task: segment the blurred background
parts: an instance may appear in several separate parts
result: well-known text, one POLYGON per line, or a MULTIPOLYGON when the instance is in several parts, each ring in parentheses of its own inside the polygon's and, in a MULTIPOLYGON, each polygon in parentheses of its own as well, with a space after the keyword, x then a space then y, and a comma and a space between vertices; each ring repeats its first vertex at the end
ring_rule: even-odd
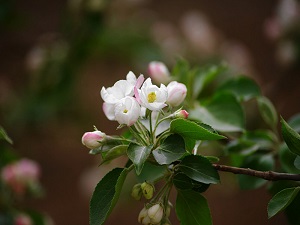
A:
MULTIPOLYGON (((283 117, 287 118, 300 111, 300 90, 300 3, 294 0, 237 1, 231 0, 218 1, 190 0, 165 1, 149 0, 70 0, 34 1, 0 0, 0 123, 14 141, 14 147, 20 155, 35 160, 40 164, 42 172, 41 181, 46 193, 41 199, 28 200, 22 204, 48 214, 56 225, 88 225, 89 199, 96 183, 118 163, 122 166, 123 161, 98 167, 101 158, 89 155, 87 149, 80 143, 83 132, 92 130, 94 125, 107 134, 116 134, 117 123, 108 121, 102 111, 102 101, 99 93, 102 86, 111 86, 119 79, 123 79, 131 69, 136 75, 142 73, 147 77, 147 66, 150 61, 157 60, 163 61, 171 68, 177 58, 182 57, 195 64, 216 63, 227 63, 234 75, 242 74, 252 77, 261 87, 264 94, 272 100, 276 108, 283 117)), ((270 195, 263 189, 252 191, 240 191, 234 176, 221 174, 227 178, 222 180, 222 184, 212 188, 206 193, 215 225, 287 224, 283 213, 268 221, 266 209, 270 195)), ((130 187, 123 191, 120 201, 106 224, 137 224, 137 217, 143 203, 137 203, 129 197, 130 187)), ((179 224, 173 212, 172 224, 179 224)))

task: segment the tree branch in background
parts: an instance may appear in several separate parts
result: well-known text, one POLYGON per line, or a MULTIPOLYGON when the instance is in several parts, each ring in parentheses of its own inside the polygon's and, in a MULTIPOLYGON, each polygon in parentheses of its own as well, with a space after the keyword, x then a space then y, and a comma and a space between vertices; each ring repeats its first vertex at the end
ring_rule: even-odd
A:
POLYGON ((241 168, 228 166, 224 165, 214 164, 212 165, 219 171, 230 172, 236 174, 240 174, 257 177, 260 178, 271 181, 286 180, 300 181, 300 174, 296 174, 280 173, 272 171, 259 171, 247 168, 241 168))

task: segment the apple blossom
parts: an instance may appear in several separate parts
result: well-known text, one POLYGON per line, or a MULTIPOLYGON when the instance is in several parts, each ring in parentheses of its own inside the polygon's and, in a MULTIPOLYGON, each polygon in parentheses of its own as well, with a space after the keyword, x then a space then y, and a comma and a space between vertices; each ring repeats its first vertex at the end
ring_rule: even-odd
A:
POLYGON ((185 85, 176 81, 173 81, 169 83, 167 87, 168 95, 168 97, 166 103, 171 106, 174 107, 175 107, 181 104, 185 98, 187 93, 187 89, 185 85))
POLYGON ((119 102, 115 104, 115 119, 121 124, 125 124, 128 126, 130 126, 134 124, 138 119, 140 115, 140 110, 141 112, 140 106, 136 100, 135 98, 127 96, 119 101, 119 102))
POLYGON ((138 102, 143 106, 149 109, 154 111, 158 111, 166 106, 165 102, 166 102, 168 96, 168 92, 166 86, 162 84, 161 84, 160 88, 157 86, 152 84, 152 82, 150 78, 148 78, 144 83, 141 88, 140 90, 137 90, 136 97, 138 102))
POLYGON ((104 102, 111 104, 115 104, 116 103, 123 98, 127 96, 133 96, 134 94, 134 88, 136 84, 141 85, 141 84, 143 80, 143 75, 142 75, 137 79, 133 72, 130 71, 127 75, 125 80, 120 80, 116 82, 113 86, 108 88, 102 87, 100 94, 104 102))
POLYGON ((153 61, 149 63, 148 70, 150 76, 153 80, 154 82, 159 84, 162 83, 168 83, 170 80, 170 74, 168 69, 164 63, 156 61, 153 61))
POLYGON ((106 134, 102 132, 97 130, 97 131, 83 133, 85 134, 82 137, 82 144, 86 146, 86 147, 90 149, 94 149, 99 147, 103 144, 99 142, 106 140, 106 134))

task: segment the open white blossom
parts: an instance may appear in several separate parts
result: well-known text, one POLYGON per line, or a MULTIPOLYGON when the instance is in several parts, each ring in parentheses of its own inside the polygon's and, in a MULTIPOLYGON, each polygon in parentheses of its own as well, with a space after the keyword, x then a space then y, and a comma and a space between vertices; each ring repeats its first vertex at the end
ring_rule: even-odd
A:
POLYGON ((149 109, 149 110, 158 111, 166 106, 165 102, 166 102, 168 96, 168 92, 166 86, 162 84, 159 88, 158 86, 152 84, 152 82, 150 78, 148 78, 144 83, 141 88, 141 89, 135 92, 137 100, 141 105, 149 109))
POLYGON ((134 124, 138 119, 140 115, 140 110, 141 112, 140 106, 136 100, 135 98, 128 96, 119 101, 119 102, 115 104, 115 119, 121 124, 125 124, 128 126, 130 126, 134 124))

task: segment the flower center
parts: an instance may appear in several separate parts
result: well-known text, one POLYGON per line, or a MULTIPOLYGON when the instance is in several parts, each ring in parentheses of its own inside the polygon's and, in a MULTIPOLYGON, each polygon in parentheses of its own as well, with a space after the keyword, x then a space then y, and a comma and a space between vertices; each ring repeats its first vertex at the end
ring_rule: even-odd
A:
POLYGON ((128 111, 129 110, 125 109, 124 108, 123 113, 127 113, 128 111))
POLYGON ((149 103, 152 103, 156 100, 156 96, 155 92, 152 92, 148 94, 147 99, 149 103))

